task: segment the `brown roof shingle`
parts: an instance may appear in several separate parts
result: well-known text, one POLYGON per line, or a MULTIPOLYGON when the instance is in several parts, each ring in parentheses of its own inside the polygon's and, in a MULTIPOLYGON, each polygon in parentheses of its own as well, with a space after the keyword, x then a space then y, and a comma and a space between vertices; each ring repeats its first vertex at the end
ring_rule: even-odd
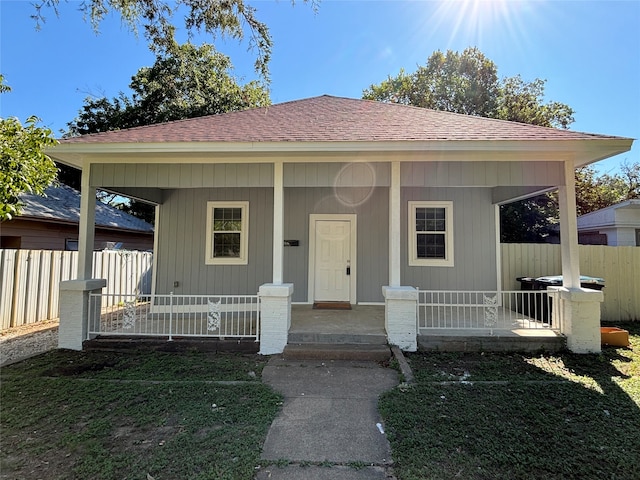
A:
POLYGON ((620 138, 611 136, 591 134, 432 110, 418 107, 323 95, 316 97, 277 104, 268 107, 208 116, 153 125, 63 139, 60 143, 92 143, 96 144, 123 143, 210 142, 380 142, 507 140, 566 140, 620 138))

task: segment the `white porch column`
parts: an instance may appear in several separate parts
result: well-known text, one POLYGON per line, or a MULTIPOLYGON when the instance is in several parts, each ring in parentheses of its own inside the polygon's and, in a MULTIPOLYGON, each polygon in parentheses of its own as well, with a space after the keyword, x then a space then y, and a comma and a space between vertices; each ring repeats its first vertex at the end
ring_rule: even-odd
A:
POLYGON ((563 287, 549 287, 550 295, 553 300, 553 324, 559 326, 561 331, 567 338, 567 348, 576 353, 596 353, 601 351, 600 328, 600 305, 604 298, 603 292, 599 291, 581 288, 579 251, 575 191, 575 176, 573 160, 565 160, 564 165, 564 185, 559 187, 560 229, 563 287))
POLYGON ((82 342, 87 339, 89 326, 99 322, 101 310, 101 302, 99 298, 90 306, 89 293, 101 293, 102 288, 106 286, 106 279, 92 279, 96 200, 96 188, 90 185, 90 164, 86 164, 82 171, 79 228, 77 279, 61 282, 59 301, 60 316, 58 348, 64 348, 76 350, 82 350, 82 342))
POLYGON ((273 273, 272 280, 274 285, 281 285, 283 281, 283 273, 284 265, 283 261, 284 247, 284 194, 283 161, 276 161, 274 164, 274 188, 273 186, 274 202, 273 239, 273 273))
POLYGON ((288 333, 291 323, 291 299, 293 292, 293 284, 265 284, 260 286, 259 291, 261 306, 260 349, 259 353, 263 355, 268 355, 282 353, 288 341, 288 333))
POLYGON ((90 185, 90 164, 86 164, 82 170, 81 183, 80 214, 79 227, 78 250, 79 255, 78 262, 77 278, 82 280, 91 279, 92 275, 95 223, 96 199, 96 188, 90 185))
POLYGON ((418 292, 415 288, 401 285, 401 163, 395 160, 391 165, 391 178, 389 194, 389 286, 382 286, 383 295, 385 299, 385 328, 389 344, 394 345, 406 351, 417 351, 417 312, 418 292))
POLYGON ((396 161, 391 163, 391 181, 389 199, 389 287, 400 287, 401 283, 400 241, 401 235, 401 223, 400 219, 401 205, 401 163, 396 161))
POLYGON ((575 195, 575 180, 574 165, 572 160, 566 160, 564 163, 564 185, 559 187, 560 230, 563 284, 564 287, 569 289, 581 287, 580 280, 576 204, 575 195))
POLYGON ((417 314, 418 292, 414 287, 397 287, 389 286, 383 287, 383 294, 385 298, 385 327, 389 344, 399 346, 402 350, 413 352, 417 350, 417 314))

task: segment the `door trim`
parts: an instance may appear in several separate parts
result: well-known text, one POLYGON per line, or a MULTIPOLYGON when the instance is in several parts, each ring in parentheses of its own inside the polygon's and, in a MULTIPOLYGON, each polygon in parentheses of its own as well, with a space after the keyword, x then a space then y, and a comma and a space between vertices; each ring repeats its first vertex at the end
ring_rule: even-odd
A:
POLYGON ((315 291, 315 265, 316 221, 346 221, 350 222, 350 247, 351 255, 350 264, 351 268, 350 277, 350 297, 349 302, 356 305, 357 299, 356 291, 357 283, 357 240, 356 236, 357 230, 357 214, 309 214, 309 246, 308 257, 309 263, 308 286, 308 302, 313 304, 314 300, 315 291))

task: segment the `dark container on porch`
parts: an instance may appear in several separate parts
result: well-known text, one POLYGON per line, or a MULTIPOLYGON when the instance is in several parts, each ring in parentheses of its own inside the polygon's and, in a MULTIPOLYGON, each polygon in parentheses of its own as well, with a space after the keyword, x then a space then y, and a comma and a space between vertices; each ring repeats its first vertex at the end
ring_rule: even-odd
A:
MULTIPOLYGON (((523 294, 521 301, 518 305, 518 312, 544 322, 549 322, 551 315, 551 305, 546 293, 540 294, 523 294)), ((521 285, 521 291, 546 291, 548 286, 561 286, 564 278, 560 275, 554 276, 544 276, 535 278, 529 277, 519 277, 516 279, 521 285)), ((582 288, 587 288, 597 290, 602 290, 605 285, 604 279, 596 277, 582 276, 580 278, 582 288)))

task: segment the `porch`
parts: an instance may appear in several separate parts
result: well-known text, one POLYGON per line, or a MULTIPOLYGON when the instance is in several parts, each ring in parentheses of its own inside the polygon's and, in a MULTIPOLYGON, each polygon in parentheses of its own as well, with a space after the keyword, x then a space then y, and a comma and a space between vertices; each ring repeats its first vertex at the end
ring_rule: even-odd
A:
MULTIPOLYGON (((485 307, 428 307, 423 304, 418 311, 417 326, 417 341, 419 350, 461 351, 557 351, 565 347, 565 338, 556 328, 552 328, 549 321, 543 322, 509 309, 507 306, 499 307, 494 311, 498 319, 494 327, 469 328, 463 326, 470 323, 472 317, 471 308, 478 314, 485 311, 485 307)), ((285 350, 292 350, 291 346, 295 344, 303 348, 309 345, 341 344, 354 346, 387 344, 387 336, 385 328, 385 305, 353 305, 351 310, 316 310, 310 305, 293 305, 291 323, 288 337, 289 343, 285 350)), ((513 301, 520 298, 520 308, 533 308, 552 301, 544 292, 528 293, 527 297, 521 292, 511 292, 513 301)), ((468 292, 456 292, 461 295, 468 292)))
MULTIPOLYGON (((212 349, 204 343, 238 343, 245 352, 247 343, 252 342, 257 346, 260 341, 261 325, 261 305, 259 296, 187 296, 181 295, 121 296, 93 293, 89 295, 89 322, 86 339, 93 345, 122 343, 129 344, 135 340, 188 343, 198 348, 212 349)), ((551 320, 538 320, 521 312, 531 313, 545 305, 545 316, 551 313, 551 298, 543 292, 500 292, 500 301, 497 292, 420 292, 415 327, 419 349, 452 351, 469 350, 506 351, 558 350, 564 346, 564 338, 551 324, 551 320), (477 298, 490 299, 488 304, 477 304, 477 298)), ((366 352, 389 357, 384 305, 352 305, 351 310, 315 309, 310 304, 293 304, 291 308, 291 318, 284 354, 299 358, 307 356, 357 359, 366 352)))

